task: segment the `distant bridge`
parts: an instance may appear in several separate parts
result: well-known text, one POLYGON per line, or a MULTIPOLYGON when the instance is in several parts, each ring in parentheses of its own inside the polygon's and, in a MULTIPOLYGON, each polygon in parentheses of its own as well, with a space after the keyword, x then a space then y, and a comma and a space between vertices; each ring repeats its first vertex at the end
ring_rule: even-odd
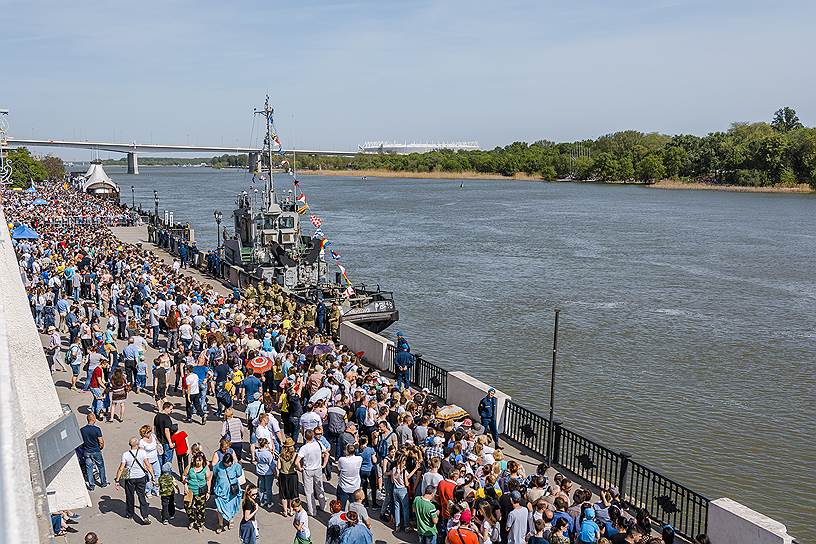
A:
MULTIPOLYGON (((226 153, 243 154, 249 155, 248 165, 255 165, 262 150, 257 148, 216 146, 171 145, 153 144, 122 143, 56 140, 47 140, 25 139, 8 137, 7 142, 11 146, 54 147, 100 150, 127 154, 128 174, 138 174, 138 153, 168 152, 179 153, 199 153, 204 152, 222 154, 226 153)), ((295 153, 309 155, 340 156, 354 156, 361 151, 340 151, 306 150, 296 149, 298 150, 286 150, 287 153, 295 153)))

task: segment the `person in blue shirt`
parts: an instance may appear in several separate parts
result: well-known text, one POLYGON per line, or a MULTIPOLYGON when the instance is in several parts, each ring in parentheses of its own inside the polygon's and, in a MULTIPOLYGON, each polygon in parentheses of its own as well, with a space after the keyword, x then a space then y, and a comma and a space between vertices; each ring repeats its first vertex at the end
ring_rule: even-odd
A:
POLYGON ((89 413, 86 417, 87 421, 87 425, 81 428, 80 432, 82 439, 82 447, 83 457, 86 479, 86 485, 89 490, 93 490, 96 483, 94 473, 95 466, 99 474, 99 483, 101 487, 108 487, 105 466, 102 451, 105 445, 102 431, 96 424, 97 418, 93 413, 89 413))
POLYGON ((360 469, 361 485, 364 495, 364 505, 369 508, 369 488, 371 491, 371 506, 375 508, 379 507, 376 501, 377 481, 377 474, 376 465, 378 461, 375 449, 369 445, 369 439, 365 436, 361 436, 359 440, 358 455, 362 457, 362 461, 360 469))
POLYGON ((573 518, 566 512, 567 508, 567 502, 561 497, 555 497, 554 504, 557 510, 553 513, 552 526, 556 528, 556 523, 559 519, 563 519, 567 523, 566 531, 562 534, 567 537, 569 537, 574 534, 575 528, 573 518))
POLYGON ((592 544, 597 543, 600 538, 600 529, 598 525, 595 521, 595 512, 593 508, 589 507, 584 509, 583 514, 583 518, 581 522, 580 529, 577 534, 576 544, 592 544))
POLYGON ((498 433, 497 429, 496 418, 498 412, 497 407, 496 390, 492 387, 488 389, 488 394, 479 402, 478 410, 482 425, 490 434, 494 442, 494 447, 499 445, 498 433))
POLYGON ((410 388, 410 371, 414 364, 414 357, 410 352, 410 347, 401 332, 397 332, 397 337, 396 346, 397 352, 394 358, 394 365, 396 377, 395 387, 399 390, 410 388))
POLYGON ((249 400, 254 398, 255 393, 260 391, 262 387, 262 382, 255 374, 251 374, 251 375, 243 380, 242 385, 244 389, 245 393, 245 398, 249 403, 249 400))

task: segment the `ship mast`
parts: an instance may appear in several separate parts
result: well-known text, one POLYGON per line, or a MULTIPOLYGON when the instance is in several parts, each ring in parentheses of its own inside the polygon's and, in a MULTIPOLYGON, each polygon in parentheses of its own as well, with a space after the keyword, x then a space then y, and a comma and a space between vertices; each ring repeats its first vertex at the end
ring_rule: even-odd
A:
MULTIPOLYGON (((264 207, 268 212, 275 203, 274 190, 274 185, 272 173, 272 160, 273 156, 272 145, 273 138, 272 133, 272 122, 274 111, 269 104, 269 97, 267 94, 265 102, 264 110, 255 110, 254 114, 263 114, 266 127, 266 135, 264 141, 264 145, 263 152, 267 157, 268 162, 267 166, 268 170, 267 172, 268 176, 265 181, 264 200, 264 207)), ((263 172, 263 168, 260 170, 263 172)))

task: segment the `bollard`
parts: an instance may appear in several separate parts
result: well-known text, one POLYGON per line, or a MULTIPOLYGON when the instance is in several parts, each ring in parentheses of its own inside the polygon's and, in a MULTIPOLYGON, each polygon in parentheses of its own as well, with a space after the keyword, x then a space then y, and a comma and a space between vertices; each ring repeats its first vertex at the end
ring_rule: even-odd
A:
POLYGON ((619 479, 617 484, 619 495, 622 502, 626 502, 625 495, 625 487, 631 456, 630 452, 623 451, 619 451, 620 461, 619 479))

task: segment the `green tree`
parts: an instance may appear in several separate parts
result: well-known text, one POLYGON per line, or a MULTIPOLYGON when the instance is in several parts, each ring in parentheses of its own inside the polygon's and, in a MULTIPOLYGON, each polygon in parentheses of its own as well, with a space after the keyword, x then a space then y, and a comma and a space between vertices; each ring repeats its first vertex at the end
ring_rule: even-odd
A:
POLYGON ((797 128, 802 128, 803 126, 798 117, 795 110, 789 107, 785 107, 775 111, 771 126, 781 132, 788 132, 797 128))
POLYGON ((594 160, 590 157, 580 157, 575 161, 575 165, 574 174, 577 179, 586 180, 591 179, 593 174, 594 168, 594 160))
POLYGON ((547 165, 542 168, 541 172, 541 176, 543 180, 553 181, 557 179, 558 177, 555 167, 551 165, 547 165))
POLYGON ((599 180, 608 181, 617 180, 619 177, 619 164, 610 152, 601 152, 595 157, 594 164, 595 175, 599 180))
POLYGON ((775 181, 780 179, 780 175, 786 164, 786 156, 788 144, 784 137, 779 132, 762 138, 756 141, 752 142, 749 148, 750 164, 755 168, 766 173, 769 179, 775 181))
POLYGON ((633 162, 631 158, 627 156, 620 158, 619 165, 619 179, 623 181, 627 181, 633 179, 635 174, 633 162))
POLYGON ((11 187, 24 188, 29 187, 32 181, 40 181, 47 178, 47 173, 42 164, 32 157, 28 149, 23 147, 9 150, 6 158, 11 161, 12 170, 11 183, 11 187))
POLYGON ((652 181, 664 178, 666 172, 661 157, 656 153, 650 153, 641 159, 637 164, 635 168, 637 178, 643 181, 652 181))
POLYGON ((667 146, 663 152, 663 163, 665 167, 667 177, 672 178, 678 177, 682 171, 686 169, 686 164, 688 160, 687 152, 683 148, 675 146, 667 146))
POLYGON ((38 161, 39 163, 45 170, 47 179, 54 181, 58 181, 64 179, 65 171, 64 162, 60 158, 50 155, 49 155, 38 161))

